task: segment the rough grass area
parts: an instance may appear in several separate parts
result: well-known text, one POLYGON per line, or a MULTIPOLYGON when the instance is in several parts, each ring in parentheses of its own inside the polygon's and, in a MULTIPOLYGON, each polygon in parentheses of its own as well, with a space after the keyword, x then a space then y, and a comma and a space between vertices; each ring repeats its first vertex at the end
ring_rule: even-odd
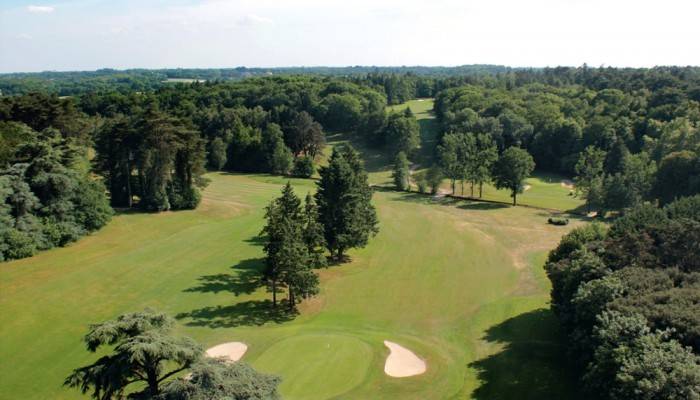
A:
MULTIPOLYGON (((262 225, 262 206, 277 195, 284 179, 260 175, 213 174, 202 205, 198 210, 158 214, 131 213, 119 215, 105 229, 69 247, 48 251, 32 258, 1 264, 0 331, 0 397, 10 399, 77 399, 79 394, 60 385, 71 369, 96 358, 85 351, 80 339, 89 324, 150 306, 179 317, 181 333, 195 337, 207 347, 229 341, 244 341, 250 348, 244 359, 257 367, 287 377, 281 391, 290 399, 327 398, 342 394, 342 398, 439 399, 457 396, 479 398, 522 398, 522 393, 571 399, 571 380, 563 373, 562 354, 555 323, 547 309, 548 288, 542 276, 541 261, 531 263, 532 255, 543 254, 569 227, 552 227, 538 211, 522 208, 481 208, 478 203, 440 201, 413 194, 378 192, 375 196, 382 230, 366 249, 351 252, 352 263, 322 270, 322 296, 302 304, 299 316, 271 311, 267 292, 256 282, 263 255, 258 235, 262 225), (382 371, 387 351, 382 340, 397 341, 428 361, 427 374, 406 379, 387 378, 382 371), (337 350, 326 360, 329 345, 337 350)), ((294 180, 300 195, 314 189, 311 181, 294 180)))
MULTIPOLYGON (((542 269, 545 252, 580 221, 561 228, 547 224, 547 213, 536 210, 378 190, 374 198, 380 221, 380 232, 367 248, 350 252, 351 262, 321 271, 321 295, 302 304, 298 314, 279 313, 270 308, 269 295, 256 279, 264 261, 259 233, 263 224, 263 207, 278 194, 286 179, 269 175, 210 174, 211 183, 198 210, 156 214, 128 213, 118 215, 106 228, 68 247, 51 250, 28 259, 0 264, 0 399, 81 399, 79 392, 61 387, 70 370, 97 359, 80 342, 90 324, 151 306, 178 317, 179 333, 190 335, 207 347, 230 341, 242 341, 250 347, 243 359, 263 371, 280 374, 285 380, 280 389, 286 399, 576 399, 573 378, 566 373, 564 351, 556 323, 547 306, 549 286, 542 269), (382 341, 398 342, 427 361, 428 371, 421 376, 400 379, 387 377, 382 370, 388 351, 382 341)), ((291 180, 300 196, 316 189, 313 180, 291 180)), ((370 159, 372 181, 380 181, 386 172, 370 159)), ((551 200, 569 201, 563 192, 551 190, 551 200)))

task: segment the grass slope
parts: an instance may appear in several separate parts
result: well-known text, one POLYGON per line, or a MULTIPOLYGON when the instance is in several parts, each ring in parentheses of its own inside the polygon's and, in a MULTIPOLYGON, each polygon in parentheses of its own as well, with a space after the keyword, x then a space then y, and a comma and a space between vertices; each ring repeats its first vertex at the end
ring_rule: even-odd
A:
MULTIPOLYGON (((0 399, 76 399, 80 393, 60 386, 70 370, 98 358, 86 352, 80 340, 88 324, 151 306, 178 317, 180 333, 192 336, 208 347, 227 341, 242 341, 250 345, 244 360, 263 371, 278 373, 285 379, 281 389, 286 399, 445 399, 449 398, 506 399, 576 398, 572 377, 565 373, 562 347, 556 323, 547 307, 549 287, 541 267, 545 253, 570 228, 546 225, 546 213, 532 209, 439 199, 409 193, 377 192, 373 200, 379 212, 380 232, 367 248, 350 252, 353 262, 321 271, 321 295, 301 305, 298 317, 270 312, 269 295, 255 280, 264 256, 258 234, 262 227, 263 206, 278 194, 286 179, 266 175, 210 174, 212 181, 198 210, 155 214, 127 213, 116 216, 106 228, 66 248, 50 250, 31 258, 0 265, 0 399), (385 377, 382 366, 388 353, 382 342, 385 338, 406 346, 427 361, 428 371, 423 376, 401 379, 385 377)), ((291 180, 300 196, 315 189, 311 180, 291 180)), ((370 179, 379 180, 384 172, 376 168, 370 179)))

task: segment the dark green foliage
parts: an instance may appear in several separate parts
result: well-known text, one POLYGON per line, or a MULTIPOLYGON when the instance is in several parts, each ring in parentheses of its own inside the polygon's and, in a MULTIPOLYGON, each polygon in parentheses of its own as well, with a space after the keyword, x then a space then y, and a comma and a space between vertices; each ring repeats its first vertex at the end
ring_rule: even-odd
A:
POLYGON ((517 194, 523 192, 523 182, 534 170, 535 164, 532 158, 525 150, 515 147, 511 147, 504 151, 494 167, 493 177, 495 186, 500 189, 507 189, 511 191, 511 196, 513 199, 513 205, 517 205, 517 194))
POLYGON ((215 359, 203 359, 192 366, 188 378, 174 380, 164 385, 162 392, 155 400, 275 400, 281 398, 277 390, 281 380, 279 377, 258 372, 243 362, 230 363, 215 359))
POLYGON ((264 250, 266 254, 266 267, 263 273, 263 278, 268 284, 273 296, 273 305, 277 305, 277 292, 280 287, 287 287, 289 308, 294 309, 297 301, 318 294, 319 276, 311 269, 325 266, 325 260, 322 255, 323 239, 318 221, 318 210, 308 195, 305 207, 301 208, 301 203, 289 183, 283 188, 281 197, 272 201, 266 209, 266 225, 262 232, 265 236, 264 250))
POLYGON ((36 133, 30 128, 23 123, 8 121, 0 121, 0 168, 4 167, 15 160, 17 150, 22 143, 30 141, 36 133))
POLYGON ((606 230, 604 225, 597 223, 591 223, 574 229, 562 237, 558 246, 550 252, 547 261, 548 263, 557 262, 565 258, 569 257, 570 254, 577 250, 583 249, 587 243, 603 240, 606 234, 606 230))
POLYGON ((23 134, 13 136, 13 150, 9 152, 6 166, 0 168, 0 260, 14 259, 31 256, 37 251, 65 245, 104 226, 112 215, 102 183, 93 179, 86 169, 86 148, 78 144, 76 139, 66 139, 61 132, 49 127, 38 133, 24 125, 11 123, 7 125, 18 129, 23 134))
POLYGON ((266 160, 269 171, 275 174, 286 175, 291 171, 293 160, 293 156, 291 151, 284 143, 283 134, 278 124, 271 123, 264 129, 262 136, 262 143, 264 154, 266 154, 266 160))
POLYGON ((201 175, 204 171, 205 154, 204 145, 197 132, 188 127, 186 123, 159 110, 157 104, 150 104, 144 113, 130 118, 116 117, 104 126, 98 133, 96 144, 97 155, 95 168, 104 176, 112 196, 112 206, 131 207, 134 197, 139 197, 138 206, 144 210, 157 211, 195 208, 200 200, 198 186, 202 185, 201 175))
POLYGON ((575 166, 576 178, 575 190, 577 195, 584 199, 588 210, 595 209, 599 209, 603 204, 604 163, 605 159, 605 152, 593 146, 589 146, 582 151, 575 166))
POLYGON ((354 130, 361 126, 362 120, 362 106, 360 100, 349 94, 333 93, 326 97, 321 105, 324 111, 323 118, 324 125, 331 129, 336 130, 347 129, 354 130))
POLYGON ((426 172, 425 179, 428 187, 430 188, 431 194, 435 195, 438 194, 439 188, 442 183, 444 176, 443 171, 437 166, 431 166, 426 172))
POLYGON ((315 121, 312 116, 305 111, 299 113, 285 137, 285 141, 295 156, 303 154, 309 157, 313 160, 322 151, 325 146, 325 136, 320 124, 315 121))
MULTIPOLYGON (((284 77, 249 79, 238 82, 221 82, 202 84, 166 86, 142 95, 125 95, 113 92, 85 94, 81 99, 84 110, 90 114, 106 117, 105 127, 97 139, 99 171, 107 177, 114 205, 128 206, 130 196, 142 198, 135 190, 144 187, 150 192, 152 182, 160 187, 152 196, 146 196, 150 209, 168 208, 168 203, 162 189, 163 184, 157 180, 129 183, 127 168, 135 175, 140 167, 124 161, 141 154, 141 149, 128 156, 122 149, 128 145, 131 150, 138 149, 144 141, 141 134, 147 126, 137 123, 139 119, 144 120, 152 110, 157 110, 165 122, 169 121, 179 131, 185 129, 193 132, 203 140, 203 147, 208 150, 207 163, 210 169, 285 174, 292 172, 294 158, 308 156, 313 161, 322 151, 325 145, 325 135, 319 121, 330 129, 371 136, 384 128, 386 98, 375 89, 343 79, 323 79, 315 77, 288 76, 284 77)), ((158 148, 163 153, 161 159, 166 159, 175 150, 163 145, 158 148)), ((199 155, 200 149, 180 149, 181 154, 199 155)), ((167 144, 172 141, 165 135, 163 139, 167 144)))
POLYGON ((594 335, 596 343, 593 359, 584 378, 584 382, 592 393, 604 393, 608 398, 616 400, 639 399, 677 400, 698 398, 700 394, 700 359, 688 348, 682 346, 674 340, 669 340, 667 331, 652 331, 646 326, 644 317, 638 314, 622 314, 615 312, 603 312, 600 317, 594 335))
POLYGON ((91 326, 88 334, 83 338, 89 352, 95 352, 103 347, 109 347, 113 349, 111 353, 103 356, 90 365, 76 369, 65 381, 65 385, 80 389, 82 393, 91 392, 91 398, 104 400, 122 397, 129 386, 137 382, 146 386, 141 395, 147 397, 159 396, 162 383, 168 378, 188 368, 202 356, 203 352, 201 346, 189 338, 172 336, 173 320, 164 314, 148 309, 142 312, 122 315, 113 320, 91 326))
POLYGON ((221 137, 215 137, 211 142, 209 146, 209 154, 208 158, 210 167, 215 170, 221 170, 227 162, 227 158, 226 145, 221 137))
POLYGON ((297 177, 306 178, 310 178, 315 172, 315 168, 312 160, 310 156, 300 156, 294 160, 294 165, 292 171, 292 175, 297 177))
MULTIPOLYGON (((538 73, 533 71, 517 72, 509 78, 473 79, 458 87, 449 87, 437 93, 434 110, 445 136, 451 132, 468 132, 488 135, 494 140, 500 152, 511 146, 522 147, 531 153, 538 168, 566 174, 577 174, 577 194, 586 199, 589 211, 623 211, 644 201, 658 198, 665 204, 679 197, 699 193, 700 183, 697 156, 700 152, 700 130, 697 111, 699 102, 689 92, 696 94, 698 68, 687 76, 678 68, 662 68, 646 70, 590 69, 585 66, 581 68, 559 68, 538 73), (657 174, 654 163, 661 168, 657 174)), ((443 164, 447 177, 455 174, 443 164)))
POLYGON ((448 133, 442 137, 442 142, 437 148, 440 166, 446 177, 451 180, 452 195, 456 192, 456 180, 462 180, 462 193, 464 180, 470 179, 469 173, 472 171, 476 161, 476 139, 474 135, 466 133, 448 133))
POLYGON ((392 173, 392 177, 396 188, 401 191, 405 191, 410 190, 410 175, 409 162, 407 158, 405 153, 401 150, 396 156, 392 173))
MULTIPOLYGON (((382 134, 382 142, 391 152, 396 153, 403 152, 408 156, 413 154, 418 148, 420 144, 420 129, 417 121, 413 114, 408 114, 405 112, 397 112, 389 115, 382 134)), ((406 109, 410 112, 410 109, 406 109)))
POLYGON ((695 255, 700 254, 700 223, 696 219, 698 198, 687 198, 660 209, 650 205, 636 207, 614 222, 607 235, 598 228, 579 228, 564 237, 559 247, 550 253, 546 269, 552 284, 552 308, 569 334, 569 351, 583 372, 583 382, 588 390, 607 399, 687 399, 700 397, 700 274, 700 266, 695 255))
POLYGON ((490 135, 484 134, 478 134, 476 137, 473 162, 467 164, 468 168, 467 175, 472 183, 478 185, 479 189, 479 198, 481 198, 483 193, 483 185, 491 180, 493 166, 498 158, 498 154, 496 144, 490 135))
POLYGON ((414 175, 414 178, 418 187, 420 193, 426 193, 428 192, 433 195, 437 194, 444 178, 442 171, 437 165, 434 165, 429 168, 414 175))
POLYGON ((317 183, 318 190, 315 196, 319 209, 320 222, 324 227, 324 234, 326 245, 332 256, 337 260, 342 260, 346 250, 351 248, 364 247, 368 242, 369 238, 378 232, 376 211, 371 203, 372 191, 367 180, 367 175, 357 152, 351 146, 340 149, 334 148, 328 166, 320 169, 321 180, 317 183))
POLYGON ((548 219, 548 223, 554 225, 563 226, 568 225, 569 221, 569 219, 567 218, 551 217, 549 218, 548 219))
POLYGON ((683 218, 687 219, 691 219, 696 221, 700 221, 700 195, 694 195, 696 196, 681 198, 665 206, 664 208, 669 218, 675 219, 679 219, 683 218))
POLYGON ((664 204, 668 203, 679 197, 700 193, 700 158, 695 153, 687 150, 668 154, 660 161, 653 191, 655 196, 664 204))

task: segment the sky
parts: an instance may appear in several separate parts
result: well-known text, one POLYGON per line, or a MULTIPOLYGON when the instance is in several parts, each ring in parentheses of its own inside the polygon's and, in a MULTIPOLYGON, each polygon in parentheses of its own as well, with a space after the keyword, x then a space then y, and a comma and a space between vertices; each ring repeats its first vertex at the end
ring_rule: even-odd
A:
POLYGON ((700 65, 700 0, 267 0, 0 0, 0 72, 27 72, 51 70, 91 70, 103 68, 188 68, 375 65, 386 66, 414 65, 449 66, 472 64, 497 64, 517 67, 578 66, 586 62, 589 66, 648 67, 659 65, 700 65))

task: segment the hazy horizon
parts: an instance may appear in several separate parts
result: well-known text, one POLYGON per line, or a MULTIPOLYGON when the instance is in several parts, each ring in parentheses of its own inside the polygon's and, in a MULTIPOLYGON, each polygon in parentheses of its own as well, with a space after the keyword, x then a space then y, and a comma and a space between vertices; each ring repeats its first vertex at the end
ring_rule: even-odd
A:
POLYGON ((577 66, 649 67, 665 65, 700 65, 700 26, 695 20, 700 13, 700 2, 669 0, 661 4, 651 0, 586 1, 582 0, 499 0, 487 2, 447 0, 428 2, 413 0, 358 0, 352 3, 329 0, 298 0, 281 2, 274 0, 123 0, 117 1, 95 0, 5 0, 0 8, 0 72, 89 71, 100 69, 229 68, 244 66, 248 68, 382 66, 454 66, 484 64, 516 67, 577 66))
MULTIPOLYGON (((33 71, 0 71, 0 74, 29 74, 48 73, 93 72, 104 70, 122 71, 139 70, 157 71, 160 70, 222 70, 242 68, 253 70, 309 69, 320 68, 335 68, 339 69, 350 68, 455 68, 473 66, 489 66, 502 67, 514 69, 533 69, 556 68, 562 67, 567 68, 578 68, 584 65, 550 65, 540 66, 489 64, 475 63, 477 64, 439 65, 356 65, 283 65, 271 67, 272 66, 248 66, 244 65, 228 66, 203 66, 183 67, 179 66, 149 67, 131 67, 125 68, 103 67, 92 69, 37 70, 33 71)), ((659 67, 700 67, 700 64, 694 65, 675 65, 671 64, 667 65, 639 66, 592 65, 585 63, 590 68, 614 68, 651 69, 659 67)))

